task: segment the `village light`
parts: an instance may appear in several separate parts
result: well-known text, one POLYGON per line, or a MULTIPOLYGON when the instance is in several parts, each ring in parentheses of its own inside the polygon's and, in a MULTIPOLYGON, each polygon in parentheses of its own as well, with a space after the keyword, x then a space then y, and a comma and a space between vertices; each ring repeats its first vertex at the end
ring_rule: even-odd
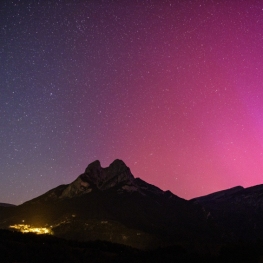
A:
POLYGON ((9 228, 12 228, 17 230, 23 233, 27 233, 44 234, 52 234, 52 232, 49 228, 39 227, 41 228, 34 227, 30 225, 22 224, 17 224, 9 226, 9 228))

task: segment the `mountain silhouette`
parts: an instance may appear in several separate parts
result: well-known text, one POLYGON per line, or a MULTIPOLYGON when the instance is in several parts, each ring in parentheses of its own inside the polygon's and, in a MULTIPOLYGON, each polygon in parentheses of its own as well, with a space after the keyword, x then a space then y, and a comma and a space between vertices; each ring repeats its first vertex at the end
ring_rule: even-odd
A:
POLYGON ((37 227, 49 227, 55 236, 83 241, 94 240, 104 240, 140 248, 150 248, 182 242, 208 242, 219 239, 222 234, 210 215, 198 202, 188 201, 181 198, 168 191, 163 191, 157 187, 146 182, 139 178, 134 178, 130 170, 122 160, 115 160, 106 168, 102 168, 99 160, 89 164, 84 173, 78 176, 75 181, 67 185, 61 185, 40 196, 15 207, 0 207, 0 228, 7 228, 15 224, 25 224, 37 227))
POLYGON ((253 187, 245 188, 239 186, 229 189, 210 194, 206 196, 195 198, 191 200, 193 203, 202 205, 206 211, 209 211, 210 215, 217 224, 223 229, 225 233, 228 233, 228 237, 232 241, 240 240, 251 241, 262 240, 263 236, 263 228, 262 224, 263 220, 263 185, 258 185, 253 187))

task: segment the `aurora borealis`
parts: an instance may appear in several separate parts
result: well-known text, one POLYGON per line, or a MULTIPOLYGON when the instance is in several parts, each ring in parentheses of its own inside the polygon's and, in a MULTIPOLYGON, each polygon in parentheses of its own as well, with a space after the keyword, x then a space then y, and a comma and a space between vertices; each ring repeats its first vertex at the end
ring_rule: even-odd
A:
POLYGON ((247 186, 263 183, 263 1, 234 0, 158 1, 151 0, 141 1, 62 1, 5 1, 0 4, 0 147, 0 202, 19 204, 39 195, 59 185, 72 182, 94 160, 100 160, 103 167, 107 166, 115 159, 122 159, 130 168, 133 175, 183 198, 188 199, 238 185, 247 186))

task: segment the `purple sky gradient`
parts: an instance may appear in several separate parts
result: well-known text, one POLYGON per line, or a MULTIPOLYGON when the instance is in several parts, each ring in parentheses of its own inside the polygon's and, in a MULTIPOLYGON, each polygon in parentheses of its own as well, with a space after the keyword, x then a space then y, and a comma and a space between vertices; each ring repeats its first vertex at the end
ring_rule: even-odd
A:
POLYGON ((130 167, 133 175, 184 198, 188 199, 238 185, 247 186, 263 183, 263 1, 244 0, 154 1, 46 1, 6 1, 0 4, 0 160, 0 201, 19 204, 37 196, 58 185, 72 182, 93 161, 98 159, 105 168, 116 158, 121 159, 130 167))

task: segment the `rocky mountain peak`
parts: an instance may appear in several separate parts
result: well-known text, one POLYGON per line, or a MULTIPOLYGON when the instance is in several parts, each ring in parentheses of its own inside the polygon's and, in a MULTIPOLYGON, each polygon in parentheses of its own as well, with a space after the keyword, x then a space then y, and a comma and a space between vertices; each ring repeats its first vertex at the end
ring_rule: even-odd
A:
MULTIPOLYGON (((113 191, 117 194, 137 192, 143 195, 151 194, 152 195, 163 195, 164 192, 156 186, 149 184, 139 178, 134 178, 129 168, 122 160, 116 159, 107 167, 103 168, 98 160, 95 161, 89 164, 85 170, 85 172, 77 177, 73 182, 67 185, 62 185, 49 191, 43 195, 37 198, 30 201, 31 202, 52 201, 71 198, 88 194, 92 192, 103 191, 113 191)), ((171 193, 172 197, 174 195, 171 193)))
POLYGON ((110 168, 113 173, 114 171, 117 172, 124 171, 128 169, 129 169, 123 161, 119 159, 114 160, 111 164, 110 163, 109 170, 110 168))
POLYGON ((131 189, 135 190, 136 188, 135 180, 129 169, 126 165, 122 160, 116 159, 106 168, 102 168, 100 162, 97 160, 89 164, 84 173, 79 176, 75 181, 68 185, 59 198, 69 198, 73 197, 77 195, 82 195, 90 192, 95 189, 102 191, 115 187, 122 189, 130 190, 131 189))
POLYGON ((96 161, 88 165, 87 169, 86 167, 85 173, 81 175, 81 179, 84 181, 97 186, 100 190, 104 190, 112 187, 122 182, 123 183, 131 183, 134 179, 133 175, 131 174, 130 170, 122 160, 117 159, 111 163, 109 167, 103 168, 101 166, 99 161, 96 161))
POLYGON ((122 160, 116 159, 108 166, 110 167, 102 168, 99 160, 97 160, 89 164, 85 171, 85 174, 90 175, 97 175, 98 177, 105 176, 105 171, 108 175, 110 174, 115 175, 126 171, 130 169, 126 166, 126 165, 122 160))

